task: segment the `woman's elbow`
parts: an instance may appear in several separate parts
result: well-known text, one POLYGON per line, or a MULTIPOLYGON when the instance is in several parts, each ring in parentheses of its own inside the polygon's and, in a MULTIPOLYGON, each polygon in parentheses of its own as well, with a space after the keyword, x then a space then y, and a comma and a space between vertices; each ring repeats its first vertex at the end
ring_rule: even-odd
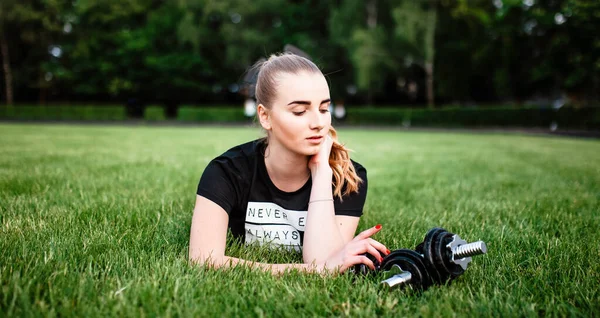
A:
POLYGON ((188 259, 190 264, 197 265, 208 265, 214 267, 218 267, 222 266, 224 259, 224 255, 216 255, 212 252, 204 252, 196 250, 190 249, 188 255, 188 259))
POLYGON ((319 255, 316 253, 311 253, 310 251, 306 251, 306 249, 303 249, 303 262, 306 264, 318 264, 322 263, 326 261, 326 256, 324 255, 319 255))

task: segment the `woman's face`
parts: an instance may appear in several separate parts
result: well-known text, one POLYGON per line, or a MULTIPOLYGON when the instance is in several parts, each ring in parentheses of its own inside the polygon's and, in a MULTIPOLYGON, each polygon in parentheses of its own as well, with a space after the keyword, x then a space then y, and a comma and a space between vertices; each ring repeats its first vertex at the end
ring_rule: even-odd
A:
POLYGON ((277 75, 277 94, 269 113, 270 135, 269 143, 276 142, 295 153, 308 156, 318 153, 321 145, 330 128, 331 122, 331 115, 328 110, 330 103, 329 87, 323 75, 319 73, 301 72, 297 74, 282 73, 277 75))

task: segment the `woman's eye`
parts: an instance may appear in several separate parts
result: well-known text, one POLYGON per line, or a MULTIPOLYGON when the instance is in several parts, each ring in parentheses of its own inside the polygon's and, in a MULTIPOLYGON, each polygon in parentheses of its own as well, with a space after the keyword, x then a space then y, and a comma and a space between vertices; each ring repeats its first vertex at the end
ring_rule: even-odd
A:
POLYGON ((305 111, 302 111, 298 112, 293 112, 294 115, 299 116, 305 113, 305 111))
POLYGON ((320 109, 321 114, 322 113, 326 113, 329 112, 329 109, 327 108, 323 108, 325 109, 320 109))

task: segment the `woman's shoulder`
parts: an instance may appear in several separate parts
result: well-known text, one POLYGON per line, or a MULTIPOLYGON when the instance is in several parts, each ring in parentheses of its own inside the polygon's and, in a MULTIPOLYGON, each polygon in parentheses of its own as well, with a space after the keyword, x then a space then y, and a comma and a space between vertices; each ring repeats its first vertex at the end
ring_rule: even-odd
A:
POLYGON ((361 164, 357 162, 352 159, 350 159, 351 162, 354 167, 354 168, 356 172, 359 176, 364 175, 366 178, 366 171, 367 171, 365 167, 361 164))
POLYGON ((217 165, 230 171, 237 173, 249 172, 255 165, 262 151, 262 139, 258 139, 238 145, 229 149, 222 154, 214 158, 209 164, 209 166, 217 165))
POLYGON ((215 160, 223 159, 238 160, 253 159, 262 152, 262 144, 263 142, 261 138, 256 140, 250 141, 236 146, 229 149, 219 156, 214 159, 215 160))
POLYGON ((220 205, 227 213, 231 212, 233 208, 240 205, 255 173, 260 151, 260 144, 259 139, 233 147, 211 160, 205 168, 200 179, 197 189, 197 194, 206 198, 220 205))

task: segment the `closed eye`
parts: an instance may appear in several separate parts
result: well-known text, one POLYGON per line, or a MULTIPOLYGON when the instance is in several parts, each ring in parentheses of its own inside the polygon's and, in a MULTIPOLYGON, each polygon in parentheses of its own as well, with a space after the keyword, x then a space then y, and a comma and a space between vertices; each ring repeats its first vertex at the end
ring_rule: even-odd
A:
POLYGON ((321 105, 320 111, 321 113, 325 113, 329 112, 329 107, 331 104, 330 100, 324 100, 321 105))

